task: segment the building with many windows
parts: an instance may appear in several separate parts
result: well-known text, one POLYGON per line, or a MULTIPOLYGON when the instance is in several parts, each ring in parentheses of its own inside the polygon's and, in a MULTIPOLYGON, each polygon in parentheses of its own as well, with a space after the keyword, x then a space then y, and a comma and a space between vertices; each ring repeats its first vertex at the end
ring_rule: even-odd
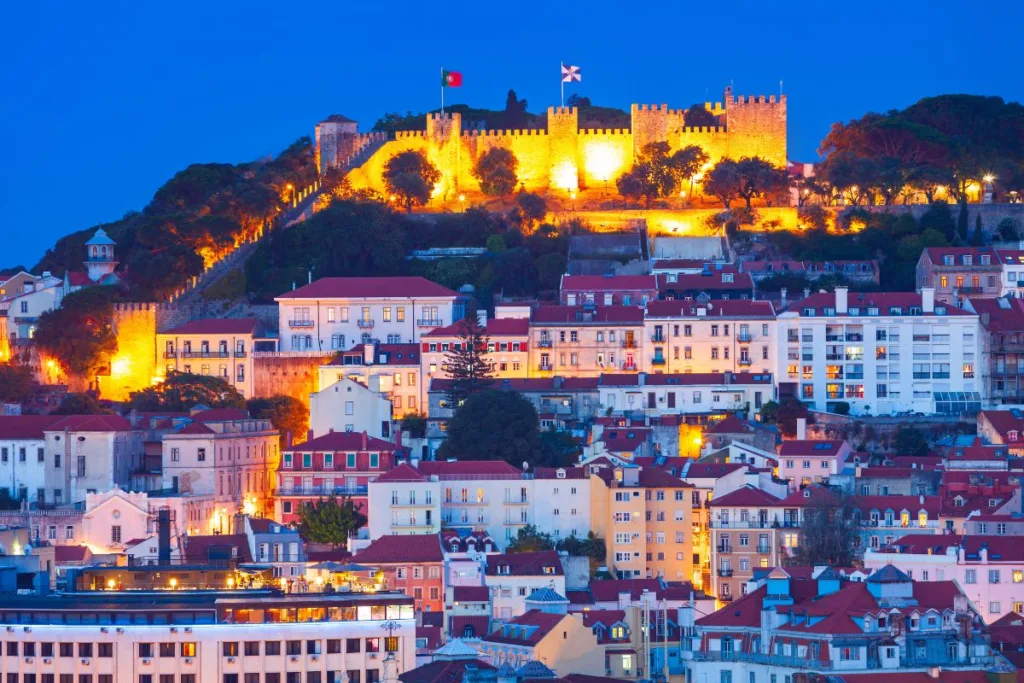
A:
POLYGON ((642 359, 644 320, 643 307, 618 305, 592 307, 588 306, 542 305, 533 309, 530 324, 530 375, 536 377, 549 375, 594 376, 606 372, 630 372, 639 370, 642 359))
POLYGON ((340 351, 375 341, 388 344, 419 343, 424 332, 449 325, 464 317, 464 299, 457 293, 420 277, 327 277, 276 297, 279 307, 279 338, 282 351, 340 351))
POLYGON ((774 399, 774 386, 771 374, 736 373, 656 374, 642 372, 637 374, 601 374, 598 384, 601 408, 615 414, 641 414, 646 416, 692 414, 700 415, 749 409, 758 410, 763 403, 774 399))
POLYGON ((963 306, 969 297, 999 297, 1002 290, 1002 267, 995 249, 991 247, 930 247, 923 250, 916 267, 916 283, 918 291, 928 288, 934 289, 936 301, 958 307, 963 306))
MULTIPOLYGON (((982 393, 987 397, 987 403, 997 405, 1004 404, 1019 405, 1024 403, 1024 299, 1007 296, 998 298, 970 298, 965 305, 966 309, 978 314, 982 331, 980 364, 982 393)), ((1020 275, 1024 281, 1024 264, 1020 275)))
POLYGON ((158 368, 162 367, 164 378, 175 372, 219 377, 235 388, 247 399, 253 396, 253 352, 257 323, 255 318, 213 318, 195 320, 156 335, 157 353, 163 362, 158 368))
POLYGON ((575 275, 565 274, 561 276, 560 289, 560 303, 569 306, 579 306, 644 305, 650 300, 656 299, 658 295, 657 275, 575 275))
POLYGON ((980 371, 981 347, 978 315, 934 300, 934 289, 926 287, 920 293, 852 293, 840 286, 832 293, 816 293, 778 316, 779 368, 777 375, 780 396, 794 395, 816 410, 834 411, 839 403, 848 403, 852 414, 888 414, 895 411, 950 414, 979 410, 984 386, 980 371))
MULTIPOLYGON (((530 323, 528 318, 496 318, 482 321, 488 342, 487 357, 492 366, 492 376, 496 378, 526 378, 529 373, 529 349, 530 323)), ((423 335, 421 347, 423 373, 426 380, 448 378, 446 359, 450 352, 461 347, 462 341, 459 335, 465 333, 465 321, 461 320, 449 326, 432 330, 423 335)))
POLYGON ((420 348, 418 344, 411 343, 381 344, 373 342, 356 345, 350 349, 339 353, 327 363, 320 366, 318 376, 319 391, 343 379, 352 379, 391 400, 393 418, 398 419, 407 414, 418 414, 425 409, 426 391, 422 381, 420 348))

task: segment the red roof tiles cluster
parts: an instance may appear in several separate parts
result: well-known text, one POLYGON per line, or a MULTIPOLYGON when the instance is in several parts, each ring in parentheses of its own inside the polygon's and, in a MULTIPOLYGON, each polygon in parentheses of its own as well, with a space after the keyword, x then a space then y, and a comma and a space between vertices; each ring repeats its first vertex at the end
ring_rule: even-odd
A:
POLYGON ((609 325, 620 324, 638 326, 643 324, 644 316, 644 309, 639 306, 626 306, 622 305, 600 306, 591 309, 580 306, 550 305, 542 305, 533 309, 531 316, 532 323, 542 325, 548 324, 553 325, 569 324, 576 325, 598 324, 609 325))
POLYGON ((208 319, 194 320, 185 324, 159 334, 168 335, 254 335, 258 322, 256 318, 210 318, 208 319))
POLYGON ((422 535, 384 535, 372 541, 370 545, 355 554, 352 559, 353 563, 371 565, 406 563, 439 563, 445 561, 439 537, 436 533, 422 535))
POLYGON ((277 296, 278 300, 307 299, 413 298, 454 298, 460 296, 455 292, 421 277, 325 277, 304 286, 277 296))
POLYGON ((742 318, 775 319, 775 313, 773 305, 770 301, 742 299, 726 299, 709 302, 697 302, 690 300, 653 300, 646 303, 646 310, 648 318, 686 318, 717 319, 742 318), (704 315, 698 316, 698 309, 703 309, 704 315))
MULTIPOLYGON (((487 321, 485 326, 486 336, 491 337, 525 337, 529 335, 529 318, 494 318, 487 321)), ((422 335, 423 339, 438 337, 452 338, 464 333, 466 328, 465 320, 460 320, 451 325, 434 329, 422 335)))
POLYGON ((491 576, 564 576, 564 571, 557 551, 553 550, 489 555, 487 559, 486 575, 491 576))
POLYGON ((511 620, 502 628, 485 637, 484 640, 488 642, 525 645, 536 645, 556 627, 563 619, 572 618, 565 615, 547 613, 534 609, 527 612, 511 620))

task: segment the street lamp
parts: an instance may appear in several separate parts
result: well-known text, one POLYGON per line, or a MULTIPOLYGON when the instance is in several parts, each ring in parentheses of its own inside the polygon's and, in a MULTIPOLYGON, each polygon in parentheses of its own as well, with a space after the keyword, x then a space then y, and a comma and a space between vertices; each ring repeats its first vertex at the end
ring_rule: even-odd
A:
POLYGON ((293 183, 289 183, 284 187, 290 194, 290 201, 293 206, 295 205, 295 189, 293 183))
POLYGON ((575 206, 576 194, 575 190, 570 192, 571 205, 572 211, 575 211, 575 206))
POLYGON ((463 194, 459 194, 458 199, 458 200, 460 204, 461 212, 464 213, 465 211, 465 195, 463 194))

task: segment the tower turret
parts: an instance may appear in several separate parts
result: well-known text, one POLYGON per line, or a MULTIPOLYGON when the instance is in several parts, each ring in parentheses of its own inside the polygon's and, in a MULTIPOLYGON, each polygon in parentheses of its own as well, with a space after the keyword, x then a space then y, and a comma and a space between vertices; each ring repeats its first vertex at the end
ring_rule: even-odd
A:
POLYGON ((103 229, 99 227, 92 238, 86 242, 86 260, 84 264, 87 270, 89 279, 94 282, 99 282, 113 273, 119 262, 115 258, 115 249, 116 244, 106 233, 103 229))

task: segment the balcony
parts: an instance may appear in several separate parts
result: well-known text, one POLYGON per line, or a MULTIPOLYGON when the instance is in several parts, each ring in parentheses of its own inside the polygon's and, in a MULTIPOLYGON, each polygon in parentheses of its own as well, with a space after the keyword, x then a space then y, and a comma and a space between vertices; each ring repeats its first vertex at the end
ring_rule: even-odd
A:
POLYGON ((931 373, 929 372, 913 372, 913 379, 931 379, 931 373))
POLYGON ((367 485, 361 485, 347 486, 315 485, 311 484, 309 485, 284 485, 278 488, 277 493, 279 495, 367 495, 367 485))
POLYGON ((863 342, 863 334, 847 333, 845 339, 849 342, 863 342))
POLYGON ((771 548, 766 545, 757 545, 757 553, 762 554, 771 554, 771 548))
MULTIPOLYGON (((746 662, 765 665, 795 668, 802 670, 813 669, 831 670, 833 665, 830 660, 820 660, 816 656, 802 657, 794 657, 782 655, 774 655, 759 653, 747 653, 732 651, 713 651, 709 652, 693 652, 694 661, 723 662, 746 662)), ((731 596, 723 596, 718 599, 724 602, 732 601, 731 596)), ((878 668, 877 662, 873 667, 869 661, 867 668, 878 668)))
POLYGON ((935 372, 931 375, 933 379, 950 379, 950 373, 946 372, 935 372))
POLYGON ((434 528, 434 524, 432 520, 425 520, 421 521, 417 520, 399 520, 397 521, 392 521, 390 525, 394 528, 399 528, 411 530, 416 529, 424 529, 429 530, 434 528))
POLYGON ((243 350, 236 350, 234 353, 234 357, 237 358, 245 358, 247 357, 247 353, 243 350))
POLYGON ((733 570, 730 568, 721 568, 717 571, 718 577, 733 577, 733 570))
POLYGON ((959 294, 969 295, 972 294, 980 294, 984 293, 984 288, 979 286, 978 287, 968 286, 961 287, 957 287, 956 289, 959 294))
POLYGON ((548 338, 543 338, 538 341, 538 346, 541 348, 552 348, 552 339, 548 338))
POLYGON ((748 367, 752 365, 752 361, 749 357, 745 358, 741 357, 738 361, 738 365, 742 367, 748 367))
POLYGON ((230 354, 226 351, 210 351, 184 351, 180 354, 182 358, 191 359, 218 358, 229 358, 230 354))
POLYGON ((450 500, 446 499, 444 502, 445 505, 459 506, 466 505, 464 506, 487 505, 489 501, 483 499, 471 498, 464 500, 450 500))
POLYGON ((288 324, 290 328, 310 328, 314 327, 314 321, 305 319, 303 320, 290 320, 288 324))
POLYGON ((655 334, 650 337, 651 341, 655 343, 663 343, 666 341, 666 337, 662 334, 655 334))
POLYGON ((504 500, 504 504, 517 505, 528 505, 529 501, 528 496, 506 496, 504 500))
POLYGON ((730 544, 718 544, 717 548, 718 552, 723 553, 732 553, 732 548, 730 544))
POLYGON ((625 371, 637 371, 637 366, 635 362, 622 362, 621 369, 625 371))
POLYGON ((417 325, 420 327, 442 327, 443 323, 440 319, 430 318, 425 319, 417 319, 417 325))
POLYGON ((164 359, 173 359, 177 357, 177 353, 173 351, 165 351, 163 355, 164 359))
POLYGON ((549 372, 553 371, 553 366, 549 363, 540 363, 537 370, 544 372, 549 372))
POLYGON ((627 340, 622 341, 621 346, 623 348, 631 348, 633 349, 638 348, 638 342, 635 340, 631 340, 627 339, 627 340))
POLYGON ((655 356, 651 361, 652 365, 664 365, 666 362, 666 358, 659 356, 655 356))
POLYGON ((826 337, 826 342, 839 342, 843 341, 843 335, 829 334, 826 337))
POLYGON ((374 327, 375 321, 372 319, 360 319, 356 321, 358 327, 362 329, 369 329, 374 327))

